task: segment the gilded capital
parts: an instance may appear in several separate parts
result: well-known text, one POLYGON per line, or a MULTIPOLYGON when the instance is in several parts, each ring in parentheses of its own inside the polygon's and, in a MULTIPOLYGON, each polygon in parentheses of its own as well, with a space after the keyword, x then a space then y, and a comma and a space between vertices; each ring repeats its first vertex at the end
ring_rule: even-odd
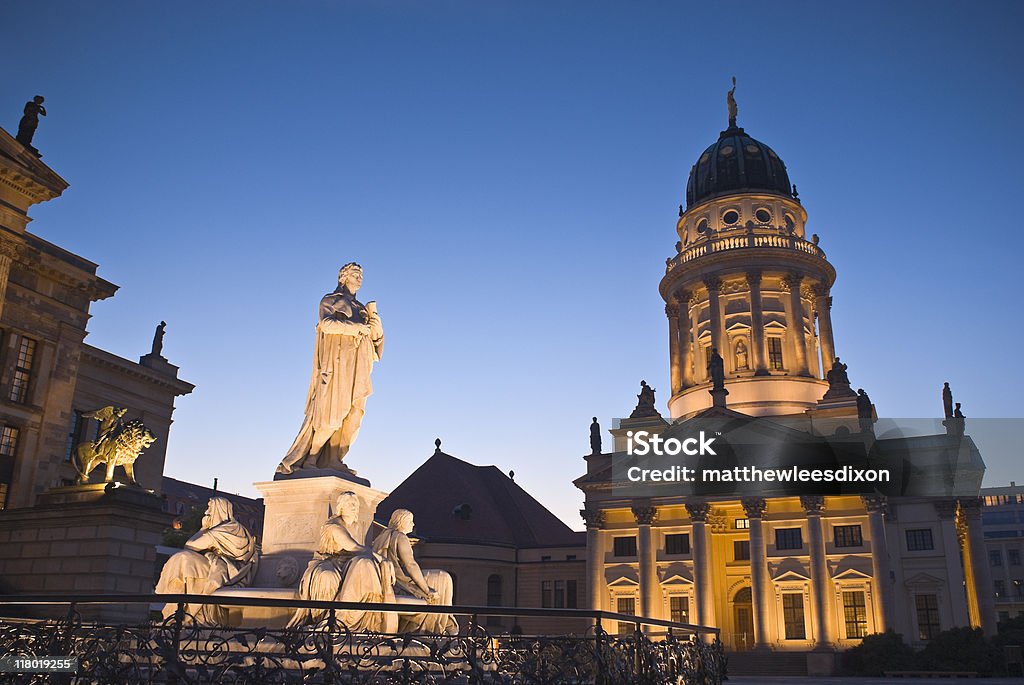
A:
POLYGON ((605 515, 604 510, 588 508, 580 509, 580 515, 584 520, 587 528, 599 529, 603 527, 605 522, 605 515))
POLYGON ((745 514, 748 519, 758 519, 762 518, 766 510, 766 499, 758 497, 748 497, 741 500, 745 514))
POLYGON ((825 283, 819 282, 811 285, 811 290, 813 294, 816 298, 824 298, 828 296, 830 291, 829 286, 825 283))
POLYGON ((671 298, 665 307, 665 311, 668 318, 678 318, 680 313, 680 308, 679 301, 674 298, 671 298))
POLYGON ((795 291, 799 292, 801 283, 802 283, 804 277, 802 273, 797 272, 793 272, 786 275, 782 278, 782 283, 787 291, 791 292, 795 291))
POLYGON ((759 270, 753 270, 746 272, 745 276, 748 287, 753 288, 760 288, 763 276, 763 272, 759 270))
POLYGON ((820 496, 800 496, 801 505, 808 516, 821 514, 824 508, 824 497, 820 496))
POLYGON ((710 276, 703 280, 706 288, 710 291, 714 290, 716 291, 720 289, 722 284, 722 280, 718 277, 714 276, 710 276))
POLYGON ((646 506, 642 507, 633 507, 632 512, 638 525, 651 525, 656 520, 657 514, 657 509, 653 506, 646 506))
POLYGON ((705 522, 711 509, 709 502, 699 501, 687 501, 685 506, 692 520, 696 522, 705 522))
POLYGON ((957 503, 955 499, 951 498, 942 498, 933 500, 933 505, 938 515, 942 519, 950 519, 955 515, 957 507, 957 503))
POLYGON ((968 497, 966 498, 960 498, 958 501, 961 512, 968 521, 980 520, 982 501, 980 497, 968 497))
POLYGON ((887 497, 880 495, 862 495, 861 498, 866 510, 870 514, 880 514, 884 515, 888 514, 888 508, 887 497))

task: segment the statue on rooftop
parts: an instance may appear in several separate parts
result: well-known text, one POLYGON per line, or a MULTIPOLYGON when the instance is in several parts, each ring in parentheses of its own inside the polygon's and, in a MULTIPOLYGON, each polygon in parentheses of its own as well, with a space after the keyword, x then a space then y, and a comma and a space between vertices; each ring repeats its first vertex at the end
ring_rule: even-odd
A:
POLYGON ((25 104, 22 117, 19 124, 16 140, 33 152, 36 156, 40 156, 37 149, 32 145, 34 134, 38 126, 40 116, 46 116, 46 111, 43 105, 44 100, 43 96, 37 95, 30 101, 25 104))
POLYGON ((707 367, 708 369, 708 376, 712 383, 712 389, 717 390, 724 389, 725 377, 724 364, 724 360, 716 348, 712 348, 707 367))
POLYGON ((737 128, 737 123, 738 107, 734 95, 736 88, 736 79, 734 75, 732 78, 732 88, 728 91, 727 96, 728 116, 729 128, 737 128))
POLYGON ((362 284, 363 270, 359 264, 352 262, 340 268, 337 288, 323 297, 320 303, 314 350, 313 369, 305 407, 305 418, 298 435, 277 469, 278 473, 286 475, 303 468, 321 468, 355 473, 342 462, 357 437, 365 409, 366 400, 372 392, 371 375, 373 364, 381 358, 384 341, 383 327, 374 302, 362 303, 355 298, 362 284))
POLYGON ((602 454, 602 440, 601 429, 597 417, 593 417, 590 427, 590 436, 591 454, 602 454))
POLYGON ((870 430, 872 425, 872 404, 870 398, 863 388, 857 390, 856 404, 860 430, 865 431, 870 430))
POLYGON ((655 406, 655 389, 648 385, 645 380, 641 380, 641 392, 637 395, 638 401, 636 407, 629 417, 634 418, 660 416, 655 406))
POLYGON ((944 382, 942 390, 942 400, 944 412, 944 418, 949 419, 953 417, 953 397, 949 382, 944 382))
POLYGON ((167 324, 165 321, 161 321, 156 328, 152 344, 151 354, 155 356, 162 356, 162 350, 165 331, 167 324))

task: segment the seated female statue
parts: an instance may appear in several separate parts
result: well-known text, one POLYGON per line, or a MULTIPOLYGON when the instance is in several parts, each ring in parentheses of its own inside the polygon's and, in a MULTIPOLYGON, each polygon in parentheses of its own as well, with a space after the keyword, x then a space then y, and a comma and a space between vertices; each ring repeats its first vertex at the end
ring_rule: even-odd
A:
MULTIPOLYGON (((394 567, 394 594, 400 603, 402 596, 419 598, 432 605, 452 605, 454 584, 451 575, 444 570, 434 569, 422 571, 414 556, 408 535, 414 528, 413 513, 404 509, 397 509, 391 515, 388 527, 377 536, 373 543, 373 551, 394 567)), ((409 614, 402 613, 398 619, 398 632, 421 632, 441 634, 456 634, 459 625, 451 614, 435 614, 431 613, 409 614)))
MULTIPOLYGON (((360 502, 358 495, 350 491, 338 496, 335 509, 337 514, 327 520, 321 529, 318 551, 310 562, 299 583, 299 600, 376 603, 385 601, 383 588, 392 585, 390 566, 381 562, 369 547, 362 543, 358 525, 360 502)), ((350 609, 336 611, 337 622, 354 632, 383 632, 387 627, 385 617, 382 613, 350 609)), ((319 624, 327 619, 328 610, 299 608, 288 624, 289 628, 319 624)))

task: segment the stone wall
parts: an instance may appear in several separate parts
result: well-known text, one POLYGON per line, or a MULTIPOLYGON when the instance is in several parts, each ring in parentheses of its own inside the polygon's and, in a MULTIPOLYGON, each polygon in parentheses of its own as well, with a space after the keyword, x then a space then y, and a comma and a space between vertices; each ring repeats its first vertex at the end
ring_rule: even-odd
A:
MULTIPOLYGON (((0 513, 0 592, 7 594, 61 593, 66 594, 146 594, 152 592, 155 584, 155 554, 162 532, 169 525, 170 517, 161 511, 161 499, 140 489, 123 487, 107 489, 101 484, 56 489, 42 495, 40 505, 0 513)), ((111 605, 100 607, 81 607, 83 616, 112 621, 142 621, 148 617, 148 605, 111 605)), ((53 615, 53 611, 33 611, 32 614, 53 615)))

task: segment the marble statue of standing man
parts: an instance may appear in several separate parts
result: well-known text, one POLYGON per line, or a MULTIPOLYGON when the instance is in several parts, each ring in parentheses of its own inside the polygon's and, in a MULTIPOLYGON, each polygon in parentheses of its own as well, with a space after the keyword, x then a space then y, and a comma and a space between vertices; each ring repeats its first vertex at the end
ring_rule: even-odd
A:
POLYGON ((371 375, 373 363, 379 360, 383 349, 384 333, 375 302, 361 303, 355 297, 362 284, 363 272, 359 264, 352 262, 340 268, 337 288, 323 297, 320 303, 311 380, 307 396, 304 421, 296 439, 277 469, 278 473, 286 475, 303 468, 330 469, 355 473, 342 462, 357 436, 364 413, 366 400, 372 392, 371 375))

